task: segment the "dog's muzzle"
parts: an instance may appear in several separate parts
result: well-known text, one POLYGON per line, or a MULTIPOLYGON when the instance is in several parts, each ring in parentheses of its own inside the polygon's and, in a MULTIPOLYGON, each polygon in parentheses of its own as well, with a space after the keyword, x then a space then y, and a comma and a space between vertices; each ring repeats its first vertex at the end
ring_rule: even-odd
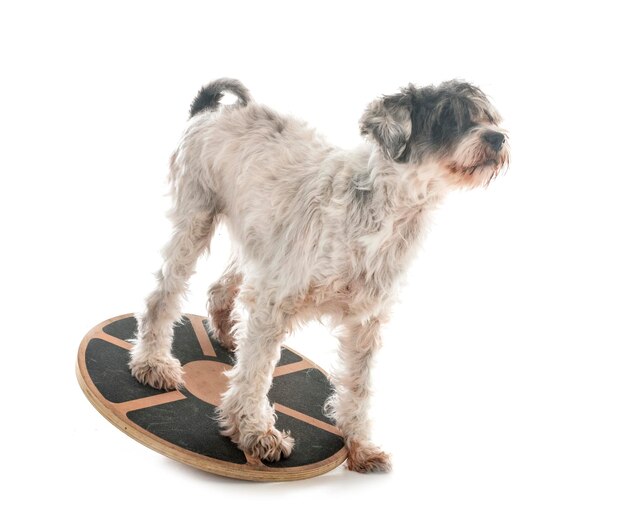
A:
POLYGON ((496 152, 500 151, 504 143, 505 139, 505 135, 499 132, 490 130, 483 133, 482 138, 492 149, 496 152))

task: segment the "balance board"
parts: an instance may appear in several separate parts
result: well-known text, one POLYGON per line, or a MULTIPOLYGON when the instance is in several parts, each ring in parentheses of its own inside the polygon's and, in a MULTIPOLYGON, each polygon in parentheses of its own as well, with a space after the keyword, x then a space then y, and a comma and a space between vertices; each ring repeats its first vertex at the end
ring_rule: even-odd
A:
POLYGON ((172 351, 184 367, 185 386, 175 391, 158 390, 139 383, 128 370, 129 353, 138 323, 131 313, 104 321, 96 326, 83 338, 78 352, 77 377, 83 392, 96 409, 123 432, 152 449, 170 458, 211 473, 233 478, 258 481, 282 481, 308 478, 328 472, 341 464, 347 455, 341 433, 323 413, 323 406, 332 389, 326 374, 315 364, 291 349, 284 347, 276 369, 269 396, 277 415, 276 427, 280 430, 289 430, 297 442, 289 458, 272 463, 258 460, 243 453, 227 438, 219 434, 215 409, 226 386, 226 378, 223 373, 234 365, 234 355, 221 347, 206 328, 206 319, 196 315, 185 315, 175 328, 172 351))

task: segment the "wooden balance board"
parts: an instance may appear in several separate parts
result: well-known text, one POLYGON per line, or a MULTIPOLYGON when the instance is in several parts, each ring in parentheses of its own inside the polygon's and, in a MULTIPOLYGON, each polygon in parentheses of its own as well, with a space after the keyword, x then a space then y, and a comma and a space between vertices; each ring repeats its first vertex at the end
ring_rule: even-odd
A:
POLYGON ((175 327, 172 351, 184 367, 185 387, 175 391, 158 390, 139 383, 130 373, 128 368, 130 341, 136 334, 137 322, 131 313, 104 321, 93 328, 83 339, 78 352, 77 377, 84 393, 97 410, 118 428, 144 445, 173 459, 208 472, 233 478, 260 481, 278 481, 304 479, 328 472, 341 464, 347 455, 340 432, 323 413, 323 404, 331 392, 331 385, 326 375, 319 367, 296 352, 285 347, 275 371, 269 398, 274 405, 277 415, 276 428, 290 431, 296 442, 290 457, 273 463, 259 461, 243 453, 227 438, 219 434, 215 409, 227 384, 223 372, 232 367, 235 356, 223 348, 206 329, 206 319, 195 315, 185 315, 180 324, 175 327))

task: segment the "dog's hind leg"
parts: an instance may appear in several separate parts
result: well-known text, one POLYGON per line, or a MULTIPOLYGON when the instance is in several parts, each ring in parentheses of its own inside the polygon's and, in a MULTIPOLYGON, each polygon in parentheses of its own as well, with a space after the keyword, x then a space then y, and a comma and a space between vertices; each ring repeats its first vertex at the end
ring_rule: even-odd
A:
POLYGON ((342 368, 334 379, 335 393, 327 402, 327 411, 335 420, 344 437, 348 451, 347 465, 349 469, 360 472, 387 471, 392 467, 389 456, 369 441, 369 421, 368 414, 370 391, 370 373, 373 363, 374 354, 381 344, 380 331, 380 319, 373 317, 365 321, 345 323, 339 337, 342 368))
POLYGON ((281 343, 289 327, 289 317, 275 301, 256 292, 254 304, 251 306, 244 336, 237 346, 236 353, 237 362, 229 373, 229 388, 223 395, 219 410, 222 434, 228 436, 245 453, 258 460, 276 461, 290 455, 294 442, 290 435, 275 428, 275 413, 267 397, 272 381, 272 373, 281 353, 281 343))
POLYGON ((236 320, 233 312, 236 298, 239 292, 242 281, 242 274, 238 271, 236 258, 232 258, 221 278, 216 282, 210 286, 208 293, 207 309, 211 327, 215 335, 223 347, 229 350, 234 350, 235 344, 232 333, 236 320))
POLYGON ((197 259, 207 248, 216 226, 216 213, 206 208, 173 215, 174 231, 170 241, 164 251, 164 263, 161 270, 157 273, 157 288, 146 298, 146 310, 139 318, 137 342, 131 351, 130 369, 134 377, 143 383, 159 389, 174 389, 183 384, 183 373, 180 362, 171 354, 171 345, 173 334, 173 326, 180 317, 181 299, 187 288, 187 281, 193 273, 197 259))

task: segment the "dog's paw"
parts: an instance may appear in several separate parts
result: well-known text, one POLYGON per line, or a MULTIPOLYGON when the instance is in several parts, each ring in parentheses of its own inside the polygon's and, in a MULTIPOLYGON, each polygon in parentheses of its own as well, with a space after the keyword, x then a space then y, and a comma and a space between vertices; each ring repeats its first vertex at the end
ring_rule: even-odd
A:
POLYGON ((241 435, 239 438, 239 448, 245 453, 255 459, 275 462, 283 458, 289 457, 295 444, 294 440, 288 432, 279 431, 273 427, 270 430, 262 434, 253 434, 241 435))
POLYGON ((133 356, 129 363, 131 374, 141 383, 157 389, 174 390, 184 385, 183 374, 183 370, 179 361, 172 357, 152 357, 144 358, 133 356))
POLYGON ((391 463, 390 456, 371 443, 367 441, 352 440, 348 445, 348 451, 347 466, 349 470, 361 473, 378 472, 387 472, 391 470, 391 463))
POLYGON ((211 302, 208 312, 209 320, 208 327, 223 348, 232 353, 236 348, 236 344, 233 333, 233 329, 237 322, 237 321, 232 312, 232 304, 225 308, 213 307, 211 302))
POLYGON ((216 335, 218 341, 223 349, 230 352, 234 352, 236 348, 236 343, 233 336, 231 332, 218 332, 216 335))

